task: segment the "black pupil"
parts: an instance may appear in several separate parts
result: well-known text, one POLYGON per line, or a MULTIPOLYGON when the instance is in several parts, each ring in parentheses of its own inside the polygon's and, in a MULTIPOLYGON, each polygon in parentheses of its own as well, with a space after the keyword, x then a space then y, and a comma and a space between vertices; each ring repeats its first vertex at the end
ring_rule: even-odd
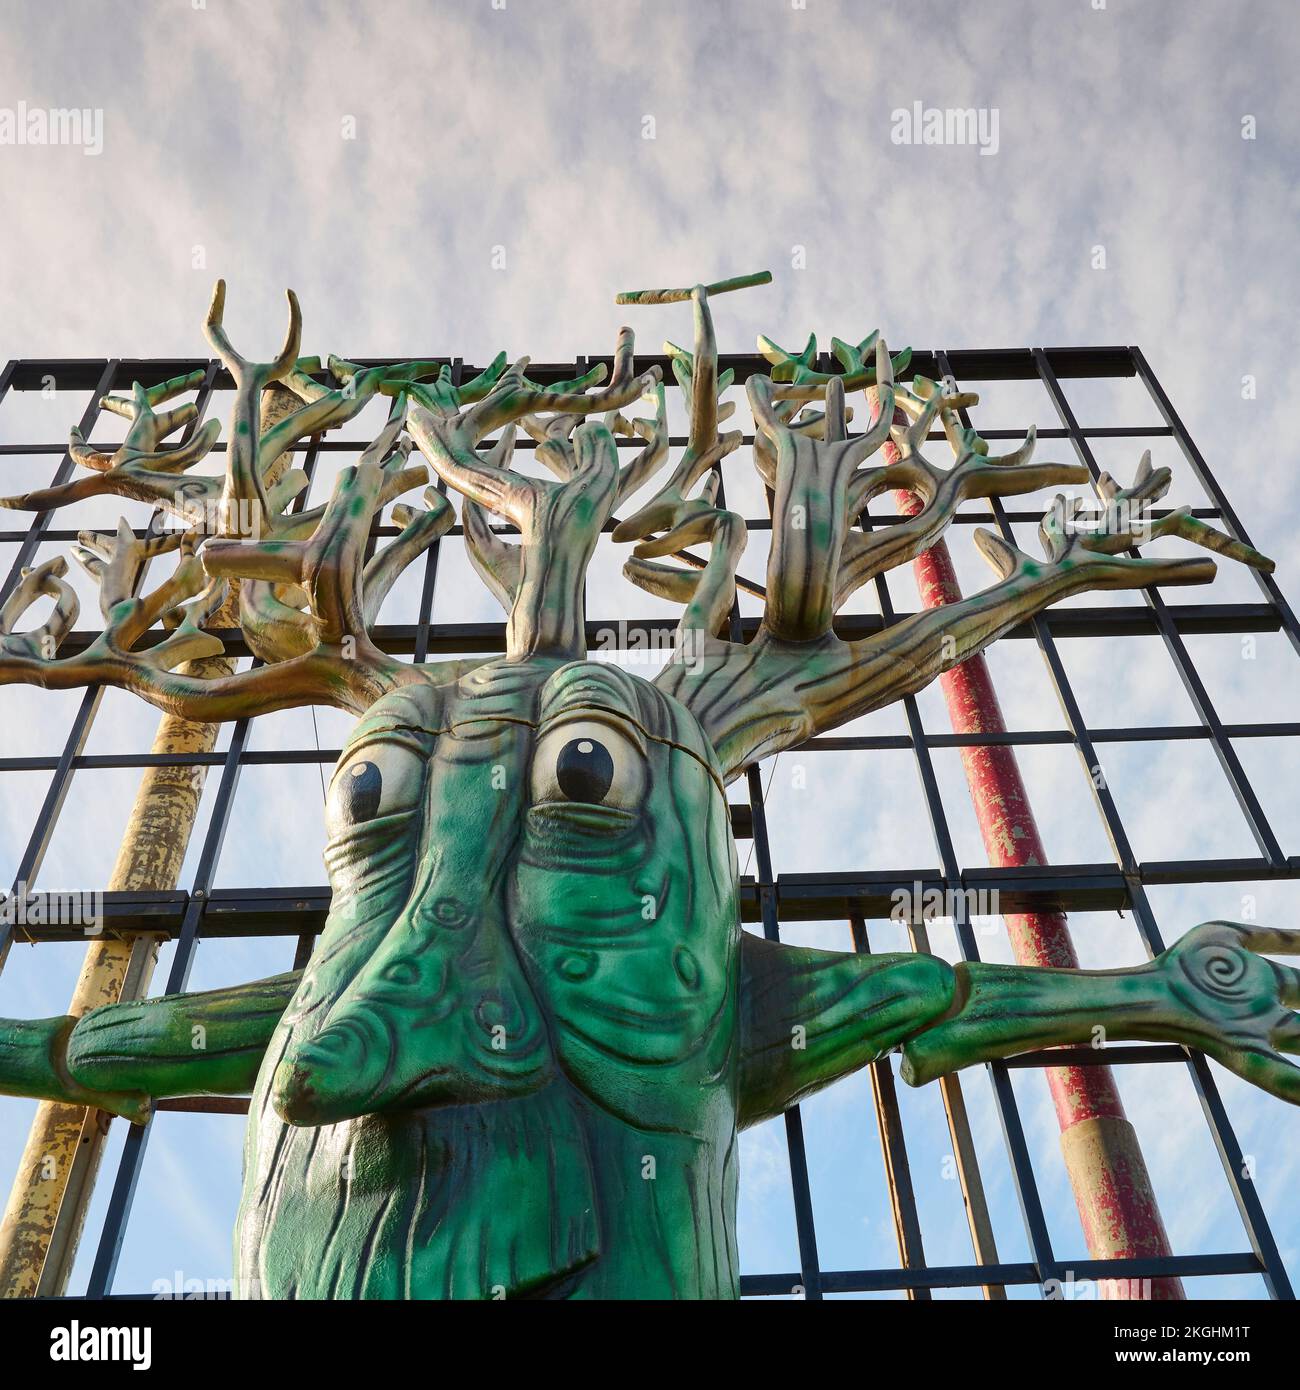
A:
POLYGON ((611 755, 602 743, 589 737, 581 737, 569 741, 561 750, 557 762, 556 772, 558 784, 565 797, 574 801, 596 803, 601 802, 609 790, 613 779, 614 769, 611 755))
POLYGON ((372 762, 364 761, 353 764, 345 771, 340 779, 339 795, 343 814, 347 821, 354 823, 370 819, 375 816, 379 808, 382 791, 382 779, 379 767, 372 762))

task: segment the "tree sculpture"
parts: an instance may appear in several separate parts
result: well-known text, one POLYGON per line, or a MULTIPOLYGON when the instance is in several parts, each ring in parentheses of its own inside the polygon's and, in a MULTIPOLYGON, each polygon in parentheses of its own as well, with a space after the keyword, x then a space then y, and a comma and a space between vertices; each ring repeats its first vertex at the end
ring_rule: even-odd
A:
POLYGON ((252 1092, 236 1249, 239 1292, 273 1298, 736 1297, 737 1133, 901 1045, 905 1079, 918 1085, 959 1067, 1092 1036, 1186 1043, 1284 1100, 1300 1101, 1300 1069, 1279 1052, 1300 1050, 1300 973, 1257 953, 1300 951, 1300 932, 1206 922, 1146 966, 1106 972, 949 963, 927 954, 854 955, 792 947, 742 933, 725 785, 757 760, 915 691, 1054 601, 1082 591, 1210 581, 1212 559, 1139 557, 1137 543, 1171 533, 1259 569, 1272 562, 1181 511, 1150 517, 1171 478, 1144 459, 1133 488, 1102 480, 1115 525, 1084 531, 1059 507, 1042 524, 1043 559, 977 532, 998 580, 981 593, 849 642, 834 633, 834 613, 857 587, 933 545, 962 501, 1087 480, 1081 467, 1032 461, 1034 439, 1002 458, 959 421, 960 398, 917 376, 908 390, 879 337, 835 345, 843 373, 814 371, 815 343, 797 355, 760 340, 773 371, 748 380, 757 465, 774 504, 764 620, 748 644, 726 636, 746 526, 718 503, 719 466, 743 436, 727 432, 709 295, 770 279, 762 274, 709 287, 621 296, 624 303, 692 302, 694 351, 668 348, 689 414, 689 442, 665 484, 613 531, 635 545, 627 577, 685 605, 674 654, 655 682, 585 658, 583 573, 606 523, 659 471, 670 451, 659 371, 636 374, 631 329, 621 329, 612 368, 545 389, 503 358, 464 385, 433 363, 364 369, 300 359, 300 309, 274 362, 246 362, 227 340, 218 283, 206 331, 237 386, 223 479, 188 475, 216 440, 210 424, 179 448, 162 442, 194 408, 155 409, 199 382, 189 376, 102 403, 131 422, 123 446, 109 456, 72 439, 86 478, 5 504, 46 509, 98 492, 148 500, 181 516, 182 528, 158 537, 83 535, 78 557, 100 580, 105 630, 84 652, 57 656, 78 611, 61 558, 32 569, 0 615, 0 682, 128 687, 159 708, 211 722, 320 702, 358 715, 327 795, 332 911, 306 969, 234 988, 106 1006, 84 1016, 0 1024, 0 1090, 101 1107, 140 1123, 154 1097, 252 1092), (368 538, 385 505, 428 479, 408 460, 412 442, 462 502, 470 558, 509 614, 504 658, 412 666, 379 651, 368 631, 395 576, 454 522, 452 504, 430 487, 425 509, 395 508, 398 537, 367 559, 368 538), (388 424, 317 510, 290 509, 306 479, 271 466, 293 443, 347 420, 378 393, 392 399, 388 424), (235 601, 254 666, 207 681, 175 668, 223 649, 210 620, 235 601), (917 515, 872 532, 854 528, 873 496, 908 488, 925 502, 917 515), (262 434, 260 394, 272 382, 291 388, 303 406, 262 434), (511 469, 516 426, 524 426, 553 482, 511 469), (173 550, 179 563, 159 587, 138 593, 145 562, 173 550), (955 453, 946 470, 924 456, 937 422, 955 453), (847 394, 865 392, 866 428, 850 436, 847 394), (54 605, 39 627, 15 630, 41 595, 54 605), (707 544, 708 560, 681 569, 664 558, 707 544), (616 434, 644 444, 620 467, 616 434), (631 420, 619 413, 644 398, 653 413, 631 420), (488 522, 489 512, 518 529, 518 543, 488 522))

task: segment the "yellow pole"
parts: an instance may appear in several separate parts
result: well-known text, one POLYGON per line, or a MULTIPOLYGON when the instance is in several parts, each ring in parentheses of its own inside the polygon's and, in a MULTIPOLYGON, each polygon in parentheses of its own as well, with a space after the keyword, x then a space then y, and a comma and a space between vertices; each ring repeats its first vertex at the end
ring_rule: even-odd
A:
MULTIPOLYGON (((111 1116, 99 1110, 44 1101, 38 1106, 0 1227, 0 1297, 21 1297, 64 1292, 111 1116), (82 1199, 70 1204, 71 1224, 60 1223, 61 1208, 73 1188, 82 1199), (60 1226, 57 1261, 50 1261, 56 1228, 60 1226)), ((108 888, 110 892, 170 889, 176 887, 197 812, 205 768, 190 766, 145 768, 108 888)), ((67 1012, 76 1017, 102 1005, 147 994, 158 951, 157 937, 129 935, 95 940, 89 946, 67 1012)), ((151 747, 156 754, 211 752, 220 726, 165 715, 151 747)), ((194 674, 213 676, 233 671, 234 662, 219 656, 188 665, 194 674)))
MULTIPOLYGON (((51 1296, 66 1291, 112 1116, 103 1111, 54 1102, 39 1103, 0 1224, 0 1298, 51 1296)), ((156 891, 176 888, 196 818, 206 770, 202 765, 145 768, 108 887, 108 891, 156 891)), ((158 952, 158 939, 145 933, 94 940, 89 947, 67 1012, 76 1018, 101 1005, 143 997, 148 991, 158 952)), ((221 727, 168 714, 161 719, 151 752, 165 754, 211 752, 221 727)), ((284 387, 274 386, 262 395, 263 430, 303 404, 284 387)), ((213 657, 183 665, 182 671, 207 678, 233 673, 235 662, 228 657, 213 657)), ((217 627, 238 625, 237 595, 232 595, 212 625, 217 627)), ((287 465, 288 455, 282 455, 267 473, 273 480, 287 465)))

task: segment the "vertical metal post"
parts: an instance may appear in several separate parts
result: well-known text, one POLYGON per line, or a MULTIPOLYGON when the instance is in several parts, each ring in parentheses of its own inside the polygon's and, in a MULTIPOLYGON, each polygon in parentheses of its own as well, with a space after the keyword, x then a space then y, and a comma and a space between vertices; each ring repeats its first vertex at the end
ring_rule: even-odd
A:
MULTIPOLYGON (((1045 1293, 1047 1285, 1060 1277, 1009 1074, 1004 1062, 991 1062, 988 1069, 1027 1237, 1037 1270, 1040 1288, 1045 1293)), ((950 894, 954 905, 953 921, 959 951, 964 961, 979 961, 979 951, 961 887, 961 874, 935 773, 929 743, 915 696, 908 695, 902 702, 936 848, 940 858, 946 891, 950 894)), ((884 574, 873 580, 881 615, 888 626, 896 617, 884 574)), ((866 530, 872 524, 865 512, 858 523, 866 530)))
MULTIPOLYGON (((1244 527, 1139 348, 1131 347, 1129 351, 1135 369, 1162 417, 1173 433, 1176 443, 1193 470, 1202 488, 1217 510, 1228 531, 1238 540, 1250 545, 1250 538, 1244 527)), ((1274 576, 1252 569, 1251 574, 1270 604, 1278 613, 1282 627, 1294 649, 1300 655, 1300 622, 1284 596, 1274 576)))
MULTIPOLYGON (((953 1147, 953 1159, 963 1199, 976 1262, 981 1265, 998 1265, 1000 1260, 962 1088, 960 1075, 953 1073, 940 1078, 939 1085, 953 1147)), ((927 927, 923 921, 918 920, 909 925, 909 932, 913 949, 926 954, 931 953, 927 927)), ((1006 1301, 1007 1296, 1004 1284, 987 1283, 982 1286, 985 1299, 992 1301, 1006 1301)))
MULTIPOLYGON (((45 1101, 38 1106, 0 1228, 0 1296, 59 1295, 66 1290, 112 1117, 96 1109, 45 1101)), ((197 813, 205 771, 202 766, 158 765, 145 769, 108 886, 110 892, 175 888, 197 813)), ((77 1018, 94 1008, 147 994, 159 947, 156 938, 127 936, 98 939, 90 945, 67 1013, 77 1018)), ((219 727, 167 714, 162 718, 150 752, 163 756, 212 751, 219 727)), ((219 363, 210 363, 196 403, 198 413, 183 435, 188 440, 205 414, 219 363)), ((188 664, 190 673, 206 676, 230 675, 234 661, 217 658, 188 664)))
MULTIPOLYGON (((821 1301, 823 1296, 801 1113, 796 1104, 783 1115, 789 1159, 803 1295, 808 1300, 821 1301)), ((773 872, 760 768, 753 766, 745 774, 750 807, 761 917, 765 938, 779 941, 777 894, 773 872)), ((742 641, 742 631, 738 599, 733 599, 728 625, 732 641, 742 641)), ((720 469, 715 467, 714 474, 718 481, 718 506, 725 507, 725 488, 720 469)))
MULTIPOLYGON (((1210 735, 1213 749, 1262 855, 1267 859, 1271 868, 1282 867, 1285 857, 1263 810, 1181 637, 1171 619, 1166 604, 1159 590, 1142 590, 1144 600, 1155 616, 1160 633, 1185 689, 1203 725, 1210 735)), ((1047 354, 1041 349, 1034 349, 1033 356, 1041 378, 1063 425, 1067 428, 1072 446, 1095 483, 1101 471, 1054 372, 1047 354)), ((1261 580, 1269 577, 1252 570, 1261 580)))
MULTIPOLYGON (((249 732, 250 720, 242 719, 235 724, 204 845, 183 919, 164 994, 183 993, 192 965, 202 919, 231 812, 249 732)), ((133 1124, 128 1131, 87 1290, 89 1298, 103 1298, 110 1293, 153 1122, 152 1117, 143 1124, 133 1124)))
MULTIPOLYGON (((905 1270, 924 1269, 926 1265, 923 1241, 891 1061, 885 1056, 870 1064, 868 1069, 890 1199, 892 1216, 901 1265, 905 1270)), ((865 921, 860 913, 854 912, 850 921, 855 951, 865 954, 870 951, 865 921)), ((907 1289, 908 1301, 932 1301, 931 1289, 924 1287, 907 1289)))
MULTIPOLYGON (((26 848, 15 875, 12 892, 19 895, 34 882, 50 842, 71 781, 74 761, 81 753, 102 699, 102 691, 94 688, 85 691, 57 766, 52 776, 26 848)), ((23 570, 31 565, 48 525, 49 511, 41 511, 31 522, 0 593, 0 603, 7 599, 21 580, 23 570)), ((112 388, 119 365, 118 359, 108 359, 104 366, 91 399, 82 415, 79 427, 83 435, 89 438, 100 411, 99 400, 112 388)), ((65 451, 55 471, 50 486, 60 486, 71 477, 75 467, 70 453, 65 451)), ((12 924, 4 920, 0 925, 0 971, 4 968, 12 943, 12 924)), ((6 389, 13 373, 12 362, 5 372, 6 389)))
MULTIPOLYGON (((49 522, 50 512, 46 510, 38 513, 31 524, 0 592, 0 604, 9 597, 21 579, 23 569, 30 566, 49 522)), ((100 411, 100 398, 112 389, 120 363, 119 359, 107 359, 93 394, 80 420, 79 429, 84 437, 89 437, 100 411)), ((65 451, 51 481, 51 486, 60 486, 72 477, 75 467, 70 452, 65 451)))
MULTIPOLYGON (((821 1281, 801 1114, 797 1105, 784 1112, 784 1117, 790 1167, 803 1292, 806 1299, 820 1301, 822 1297, 821 1281)), ((770 940, 779 940, 776 887, 774 883, 760 773, 758 767, 751 767, 746 773, 752 819, 761 914, 764 934, 770 940)))
MULTIPOLYGON (((229 820, 251 726, 250 719, 240 719, 234 725, 210 821, 164 992, 169 995, 184 991, 193 962, 203 914, 211 889, 229 820)), ((152 1118, 143 1125, 133 1125, 128 1132, 89 1283, 88 1297, 103 1297, 110 1293, 152 1126, 152 1118)), ((272 385, 262 396, 262 428, 270 427, 299 407, 297 399, 284 388, 272 385)), ((229 599, 213 625, 237 624, 237 596, 229 599)), ((273 461, 266 474, 274 482, 292 461, 286 452, 273 461)), ((195 725, 205 733, 210 751, 220 725, 195 725)), ((232 671, 234 663, 227 657, 211 659, 232 671)))
MULTIPOLYGON (((1089 1253, 1094 1258, 1163 1258, 1171 1252, 1145 1162, 1109 1067, 1044 1068, 1061 1132, 1062 1151, 1089 1253)), ((961 749, 963 767, 990 864, 997 868, 1047 864, 1048 860, 1012 746, 966 746, 961 749)), ((952 727, 957 734, 1005 733, 1005 723, 985 658, 978 654, 939 677, 952 727)), ((1079 968, 1065 915, 1055 912, 1003 914, 1013 952, 1019 965, 1079 968)), ((946 545, 942 540, 912 563, 923 606, 931 608, 959 601, 963 595, 946 545)), ((1176 1301, 1185 1297, 1180 1279, 1170 1278, 1151 1281, 1105 1281, 1107 1298, 1139 1298, 1149 1289, 1151 1298, 1176 1301)), ((900 513, 914 515, 922 505, 910 492, 894 493, 900 513)), ((952 373, 945 353, 938 353, 940 371, 951 380, 952 373)))

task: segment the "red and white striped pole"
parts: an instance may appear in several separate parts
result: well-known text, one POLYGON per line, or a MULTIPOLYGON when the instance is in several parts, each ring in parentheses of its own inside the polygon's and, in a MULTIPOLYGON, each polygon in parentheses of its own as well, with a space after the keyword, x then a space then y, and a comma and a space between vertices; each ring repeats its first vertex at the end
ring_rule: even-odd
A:
MULTIPOLYGON (((1136 1134, 1126 1115, 1109 1066, 1044 1068, 1060 1125, 1063 1154, 1090 1256, 1095 1259, 1158 1258, 1172 1253, 1136 1134)), ((992 867, 1034 867, 1048 862, 1013 748, 1008 745, 962 747, 961 758, 989 861, 992 867)), ((986 661, 978 654, 939 677, 954 733, 1005 733, 1004 720, 986 661)), ((1004 914, 1013 954, 1020 965, 1078 968, 1079 963, 1063 912, 1004 914)), ((922 603, 932 608, 961 600, 962 593, 947 545, 941 540, 912 563, 922 603)), ((1182 1300, 1185 1296, 1180 1278, 1103 1281, 1102 1297, 1117 1299, 1182 1300)), ((911 491, 893 493, 900 514, 915 515, 923 505, 911 491)), ((889 442, 883 447, 888 462, 898 457, 895 446, 889 442)), ((907 423, 900 410, 896 422, 907 423)))

